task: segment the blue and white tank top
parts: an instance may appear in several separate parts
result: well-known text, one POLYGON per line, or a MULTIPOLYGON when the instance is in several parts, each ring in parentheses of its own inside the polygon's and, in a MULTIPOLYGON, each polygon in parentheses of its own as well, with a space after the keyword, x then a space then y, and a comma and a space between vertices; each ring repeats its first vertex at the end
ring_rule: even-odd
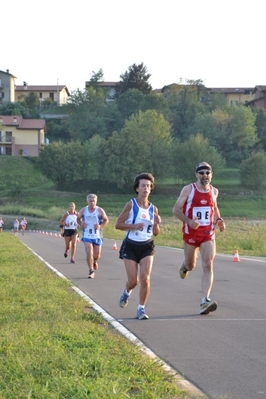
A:
POLYGON ((83 238, 91 239, 102 238, 102 230, 101 228, 96 230, 94 226, 96 224, 101 224, 102 222, 102 217, 99 211, 99 207, 97 205, 93 212, 90 212, 87 205, 84 211, 83 216, 83 221, 86 225, 86 227, 83 231, 83 238))
POLYGON ((130 211, 129 216, 125 223, 129 224, 133 224, 144 223, 143 231, 137 230, 130 230, 126 233, 126 237, 131 240, 139 242, 143 242, 147 241, 151 239, 153 235, 154 215, 154 205, 150 204, 149 208, 146 209, 139 207, 135 198, 131 199, 132 207, 130 211))

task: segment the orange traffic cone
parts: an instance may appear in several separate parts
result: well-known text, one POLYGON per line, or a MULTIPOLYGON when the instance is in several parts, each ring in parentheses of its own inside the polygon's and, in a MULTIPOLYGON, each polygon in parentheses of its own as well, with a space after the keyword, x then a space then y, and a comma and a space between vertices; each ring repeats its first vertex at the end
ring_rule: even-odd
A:
POLYGON ((238 251, 239 250, 235 250, 233 261, 234 262, 240 262, 238 251))
POLYGON ((113 250, 117 250, 117 245, 115 241, 112 248, 113 250))

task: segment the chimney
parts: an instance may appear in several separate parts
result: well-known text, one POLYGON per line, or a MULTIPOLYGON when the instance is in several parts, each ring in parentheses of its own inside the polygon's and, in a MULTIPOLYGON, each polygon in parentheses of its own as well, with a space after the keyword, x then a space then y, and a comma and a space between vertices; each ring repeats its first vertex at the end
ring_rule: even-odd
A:
POLYGON ((9 73, 9 69, 6 69, 6 73, 10 74, 9 73))
POLYGON ((13 116, 13 124, 17 124, 17 117, 15 116, 13 116))
POLYGON ((27 81, 26 83, 24 80, 23 85, 24 90, 27 90, 27 81))

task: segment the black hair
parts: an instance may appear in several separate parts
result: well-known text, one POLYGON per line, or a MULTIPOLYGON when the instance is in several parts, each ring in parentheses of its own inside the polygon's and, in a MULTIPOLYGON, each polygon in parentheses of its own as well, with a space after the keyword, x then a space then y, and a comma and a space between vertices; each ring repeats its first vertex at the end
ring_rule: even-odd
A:
POLYGON ((154 187, 154 178, 152 174, 148 173, 142 173, 138 175, 137 175, 134 180, 134 189, 135 193, 137 193, 136 188, 140 187, 139 186, 139 181, 142 179, 149 180, 151 183, 151 192, 153 191, 154 187))

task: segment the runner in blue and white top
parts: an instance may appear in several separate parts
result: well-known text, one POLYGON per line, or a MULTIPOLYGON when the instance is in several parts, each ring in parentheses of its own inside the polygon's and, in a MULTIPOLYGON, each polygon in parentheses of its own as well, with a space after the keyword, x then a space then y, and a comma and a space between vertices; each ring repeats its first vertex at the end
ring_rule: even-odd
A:
POLYGON ((127 276, 127 281, 125 289, 119 299, 119 305, 123 308, 128 304, 128 300, 131 293, 138 283, 138 265, 140 266, 139 271, 140 290, 139 293, 139 303, 136 318, 140 320, 148 319, 148 315, 144 312, 150 291, 150 277, 154 258, 155 248, 153 236, 159 235, 161 219, 158 213, 158 208, 149 202, 149 196, 154 188, 154 177, 149 173, 142 173, 135 177, 134 186, 134 191, 137 193, 137 197, 127 202, 115 225, 116 229, 126 231, 126 236, 121 246, 120 253, 120 258, 124 260, 127 276))
POLYGON ((17 235, 19 227, 19 221, 16 217, 16 219, 14 219, 13 224, 13 231, 15 235, 17 235))
POLYGON ((143 225, 142 230, 128 230, 126 237, 127 238, 137 242, 146 242, 151 239, 153 235, 154 213, 154 205, 150 204, 148 209, 143 208, 139 207, 137 200, 134 198, 130 201, 132 202, 131 207, 128 219, 124 222, 127 224, 135 224, 142 223, 143 225))
POLYGON ((102 229, 108 224, 109 220, 104 210, 100 207, 96 205, 98 199, 96 194, 89 194, 87 197, 88 206, 86 206, 79 211, 77 220, 83 230, 82 231, 82 241, 83 241, 86 254, 87 263, 89 268, 89 274, 88 278, 95 278, 95 272, 98 268, 98 263, 96 262, 100 259, 101 253, 101 248, 103 240, 102 229))

